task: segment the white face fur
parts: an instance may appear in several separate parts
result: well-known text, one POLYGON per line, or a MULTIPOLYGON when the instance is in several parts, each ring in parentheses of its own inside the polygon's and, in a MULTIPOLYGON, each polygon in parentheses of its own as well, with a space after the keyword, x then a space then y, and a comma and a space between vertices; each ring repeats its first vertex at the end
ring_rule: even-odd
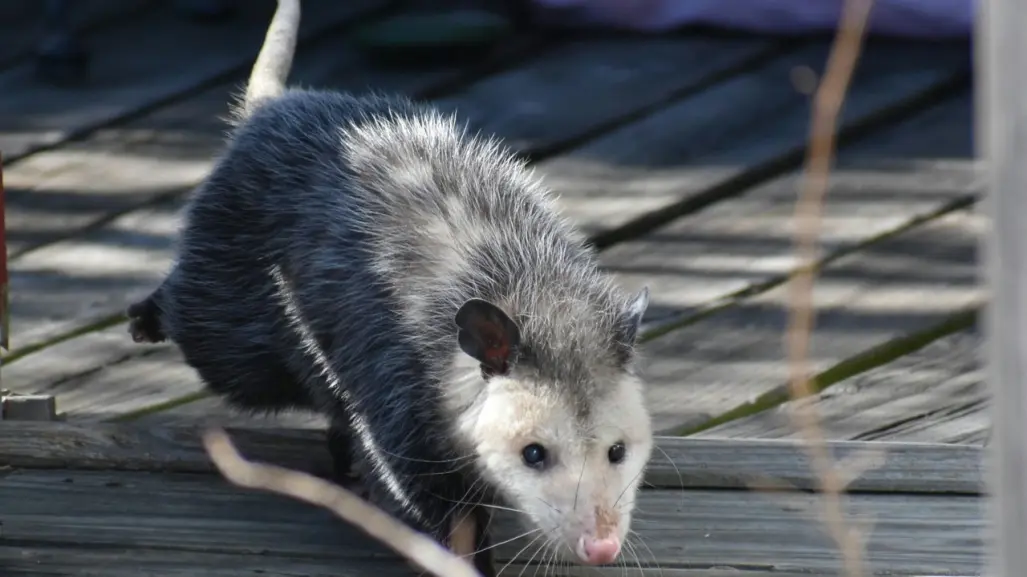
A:
POLYGON ((465 439, 471 439, 485 476, 498 488, 510 506, 523 514, 527 530, 540 529, 522 539, 525 543, 539 537, 532 549, 543 542, 558 550, 566 560, 587 564, 605 564, 615 561, 628 535, 637 492, 652 448, 652 430, 640 383, 629 375, 614 376, 607 393, 591 407, 587 422, 581 422, 565 399, 533 392, 547 390, 500 375, 489 379, 476 407, 465 414, 459 425, 465 439))

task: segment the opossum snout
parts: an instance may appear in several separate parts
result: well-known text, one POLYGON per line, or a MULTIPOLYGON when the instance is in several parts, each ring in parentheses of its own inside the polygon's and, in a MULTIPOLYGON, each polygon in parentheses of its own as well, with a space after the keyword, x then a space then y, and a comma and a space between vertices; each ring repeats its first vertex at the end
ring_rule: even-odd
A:
POLYGON ((596 506, 590 522, 586 521, 585 527, 575 544, 574 551, 582 563, 590 565, 603 565, 615 561, 619 555, 621 547, 621 543, 618 530, 621 521, 617 512, 606 507, 596 506))
POLYGON ((589 565, 602 565, 611 563, 616 560, 619 555, 621 547, 620 540, 615 536, 610 536, 603 538, 597 538, 591 535, 581 535, 578 541, 576 549, 576 553, 582 562, 589 565))

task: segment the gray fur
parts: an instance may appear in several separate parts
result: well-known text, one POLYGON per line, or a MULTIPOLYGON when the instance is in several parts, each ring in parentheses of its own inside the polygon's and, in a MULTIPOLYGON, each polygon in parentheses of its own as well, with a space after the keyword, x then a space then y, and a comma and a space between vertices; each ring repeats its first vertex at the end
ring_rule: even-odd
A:
MULTIPOLYGON (((471 499, 493 498, 470 460, 468 445, 455 438, 454 416, 441 400, 450 383, 483 376, 456 373, 460 354, 453 315, 469 299, 483 299, 503 309, 520 327, 520 344, 510 373, 565 397, 583 415, 612 385, 604 376, 630 371, 637 329, 649 300, 647 290, 631 298, 617 290, 600 270, 579 233, 558 213, 547 190, 516 157, 495 141, 469 135, 453 118, 404 98, 377 96, 356 97, 327 91, 289 90, 276 94, 268 82, 249 89, 245 104, 261 101, 238 120, 224 152, 186 207, 177 261, 158 290, 130 310, 136 340, 173 340, 207 385, 237 407, 269 412, 299 406, 330 415, 334 429, 348 431, 360 443, 374 500, 404 520, 444 541, 454 505, 475 484, 480 492, 471 499)), ((284 78, 287 69, 264 62, 271 51, 265 47, 254 70, 275 70, 269 78, 284 78)))

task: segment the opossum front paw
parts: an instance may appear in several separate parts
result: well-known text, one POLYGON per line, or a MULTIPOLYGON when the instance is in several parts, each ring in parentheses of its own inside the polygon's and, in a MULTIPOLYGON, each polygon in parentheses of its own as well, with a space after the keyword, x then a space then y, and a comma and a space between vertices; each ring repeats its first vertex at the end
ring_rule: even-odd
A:
POLYGON ((481 508, 476 508, 467 515, 462 515, 451 519, 450 542, 450 550, 457 555, 469 559, 476 570, 483 577, 497 577, 490 537, 488 533, 489 521, 487 512, 481 508))
POLYGON ((352 449, 352 439, 348 431, 341 425, 332 425, 328 431, 328 447, 331 458, 331 465, 332 469, 330 474, 331 480, 343 487, 357 493, 364 499, 368 499, 368 492, 361 483, 361 479, 352 449))
POLYGON ((166 338, 161 327, 159 310, 151 297, 128 306, 127 315, 130 320, 128 330, 134 342, 141 343, 156 343, 163 342, 166 338))
POLYGON ((497 577, 498 574, 495 566, 492 547, 489 539, 486 538, 480 542, 478 550, 474 555, 473 560, 473 564, 475 568, 482 577, 497 577))

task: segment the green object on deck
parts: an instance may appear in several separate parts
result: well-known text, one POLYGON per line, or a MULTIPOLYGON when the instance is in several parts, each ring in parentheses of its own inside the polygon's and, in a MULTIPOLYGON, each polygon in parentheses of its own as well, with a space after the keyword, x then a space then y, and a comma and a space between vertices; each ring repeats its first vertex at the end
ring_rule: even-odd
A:
POLYGON ((430 59, 464 59, 480 55, 481 51, 510 34, 512 30, 512 24, 501 15, 485 11, 471 10, 458 10, 444 13, 417 13, 400 15, 366 25, 356 31, 355 42, 371 56, 398 63, 420 63, 430 59))

